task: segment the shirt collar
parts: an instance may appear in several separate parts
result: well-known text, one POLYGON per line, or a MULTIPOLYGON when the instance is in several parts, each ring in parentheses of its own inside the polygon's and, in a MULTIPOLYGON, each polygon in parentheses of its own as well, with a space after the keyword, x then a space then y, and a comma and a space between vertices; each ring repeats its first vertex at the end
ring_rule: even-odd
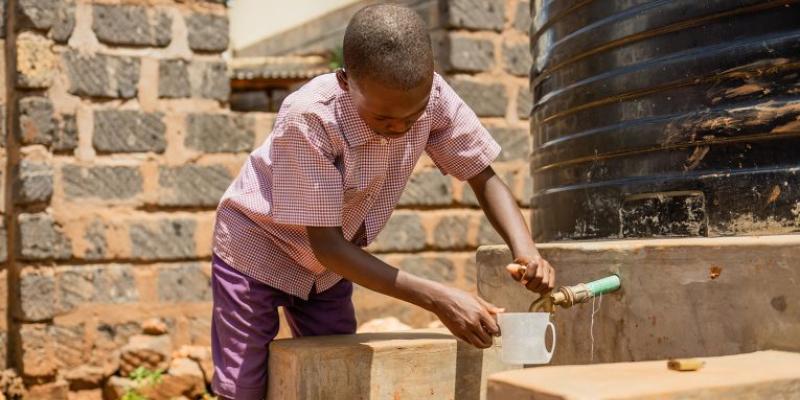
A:
POLYGON ((371 128, 370 129, 358 114, 351 97, 349 93, 343 90, 339 89, 336 99, 336 104, 335 108, 336 116, 341 128, 349 147, 357 147, 378 136, 371 128))
MULTIPOLYGON (((349 147, 356 147, 362 145, 372 139, 381 137, 369 127, 366 124, 359 115, 352 100, 351 96, 348 92, 337 87, 337 92, 335 104, 335 110, 336 116, 349 147)), ((430 97, 426 111, 430 114, 439 99, 440 91, 440 83, 441 77, 435 73, 430 97)))

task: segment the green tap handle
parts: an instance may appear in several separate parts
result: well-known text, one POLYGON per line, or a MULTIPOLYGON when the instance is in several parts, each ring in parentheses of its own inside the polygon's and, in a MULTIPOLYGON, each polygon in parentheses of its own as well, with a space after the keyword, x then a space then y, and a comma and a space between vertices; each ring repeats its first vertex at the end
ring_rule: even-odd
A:
POLYGON ((591 296, 596 296, 612 292, 619 289, 621 285, 620 278, 616 275, 613 275, 594 281, 587 283, 586 285, 591 293, 591 296))

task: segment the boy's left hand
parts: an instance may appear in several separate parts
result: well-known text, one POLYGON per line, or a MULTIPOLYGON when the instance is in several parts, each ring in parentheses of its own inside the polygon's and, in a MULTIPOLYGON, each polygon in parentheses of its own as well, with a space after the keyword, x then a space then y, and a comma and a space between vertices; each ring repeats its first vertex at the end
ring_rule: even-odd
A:
POLYGON ((514 279, 520 282, 532 291, 540 294, 544 294, 552 290, 555 285, 555 271, 551 264, 538 255, 531 257, 524 256, 516 258, 513 263, 507 265, 506 268, 514 279))

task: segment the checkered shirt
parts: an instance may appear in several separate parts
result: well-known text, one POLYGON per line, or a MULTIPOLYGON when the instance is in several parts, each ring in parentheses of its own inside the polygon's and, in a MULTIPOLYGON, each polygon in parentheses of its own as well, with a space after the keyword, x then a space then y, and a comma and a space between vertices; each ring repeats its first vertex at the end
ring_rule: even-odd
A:
POLYGON ((462 180, 467 180, 486 168, 499 155, 500 147, 471 110, 439 75, 435 76, 430 99, 425 111, 406 135, 397 139, 385 139, 373 132, 358 115, 350 95, 339 87, 334 74, 327 74, 314 79, 286 98, 276 118, 275 126, 265 143, 251 153, 237 177, 224 194, 217 209, 213 249, 216 255, 243 274, 290 294, 306 300, 313 287, 320 293, 337 283, 342 278, 324 266, 315 258, 304 226, 331 227, 341 226, 346 239, 362 247, 371 243, 386 224, 396 205, 420 156, 425 151, 441 171, 462 180))

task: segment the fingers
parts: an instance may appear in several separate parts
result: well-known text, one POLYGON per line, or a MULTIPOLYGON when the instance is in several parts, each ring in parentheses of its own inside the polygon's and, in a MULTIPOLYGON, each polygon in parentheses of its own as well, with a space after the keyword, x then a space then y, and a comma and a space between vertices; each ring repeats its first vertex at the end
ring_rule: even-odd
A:
POLYGON ((489 348, 492 344, 492 335, 489 334, 484 327, 481 321, 483 319, 479 319, 476 324, 473 324, 472 331, 479 341, 477 347, 482 348, 489 348))
POLYGON ((514 280, 519 281, 522 279, 525 273, 525 266, 515 263, 511 263, 506 266, 506 270, 507 270, 514 280))
POLYGON ((550 264, 550 263, 545 260, 546 261, 544 261, 549 271, 548 290, 553 290, 555 287, 555 278, 556 274, 555 270, 550 264))
POLYGON ((527 283, 524 285, 530 290, 536 292, 542 281, 544 274, 541 264, 538 260, 531 263, 527 269, 525 278, 527 279, 527 283))
POLYGON ((492 304, 485 300, 480 297, 476 296, 476 297, 480 304, 484 306, 488 311, 491 314, 496 314, 500 313, 505 312, 505 308, 500 308, 492 304))

